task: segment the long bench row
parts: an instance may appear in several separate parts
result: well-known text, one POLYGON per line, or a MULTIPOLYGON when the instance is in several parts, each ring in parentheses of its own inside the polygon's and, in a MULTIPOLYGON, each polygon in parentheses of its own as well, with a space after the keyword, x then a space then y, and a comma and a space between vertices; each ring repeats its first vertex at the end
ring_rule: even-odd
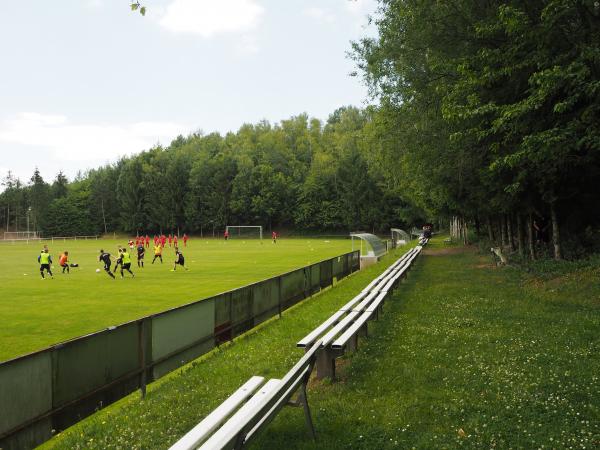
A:
POLYGON ((305 348, 305 354, 282 379, 271 379, 267 381, 262 377, 255 376, 250 379, 182 438, 172 446, 170 450, 189 450, 198 449, 205 450, 238 449, 245 448, 260 431, 267 426, 284 406, 303 406, 306 423, 311 435, 315 439, 315 434, 306 392, 306 388, 315 363, 317 367, 317 378, 335 377, 335 359, 349 351, 356 348, 359 334, 367 335, 367 322, 373 318, 377 318, 385 299, 404 276, 421 250, 422 246, 417 246, 405 254, 376 278, 356 296, 300 341, 296 345, 305 348), (296 400, 291 399, 298 392, 296 400))
POLYGON ((297 343, 298 347, 309 349, 319 343, 320 347, 317 357, 317 378, 321 379, 325 377, 335 378, 335 360, 341 356, 347 351, 353 351, 357 348, 359 335, 367 336, 368 332, 368 321, 377 318, 385 300, 397 284, 406 274, 412 263, 423 247, 417 246, 405 254, 368 285, 356 296, 342 307, 322 324, 297 343))

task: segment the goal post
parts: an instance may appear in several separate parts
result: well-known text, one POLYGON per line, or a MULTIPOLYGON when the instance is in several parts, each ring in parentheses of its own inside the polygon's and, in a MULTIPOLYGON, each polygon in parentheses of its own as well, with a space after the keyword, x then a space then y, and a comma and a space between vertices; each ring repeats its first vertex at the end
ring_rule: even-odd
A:
POLYGON ((6 231, 8 232, 4 232, 4 240, 35 240, 40 239, 40 234, 36 231, 18 231, 10 232, 6 231))
POLYGON ((226 228, 229 238, 245 238, 249 239, 253 238, 258 239, 263 239, 263 226, 238 225, 238 226, 227 225, 226 228))

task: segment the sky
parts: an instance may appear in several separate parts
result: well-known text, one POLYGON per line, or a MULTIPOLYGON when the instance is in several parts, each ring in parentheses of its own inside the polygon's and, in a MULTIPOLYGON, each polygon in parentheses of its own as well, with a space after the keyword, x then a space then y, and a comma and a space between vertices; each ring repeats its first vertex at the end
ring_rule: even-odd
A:
POLYGON ((264 119, 275 122, 303 113, 324 120, 338 107, 346 105, 365 106, 367 90, 358 77, 348 76, 356 67, 346 54, 351 48, 350 42, 375 33, 373 26, 368 26, 367 15, 376 13, 376 0, 143 0, 148 12, 145 17, 130 11, 129 0, 0 1, 0 180, 10 170, 23 181, 28 181, 36 166, 47 181, 52 181, 61 169, 71 180, 80 171, 116 161, 120 156, 138 153, 157 144, 167 145, 179 134, 236 131, 243 123, 255 123, 264 119))

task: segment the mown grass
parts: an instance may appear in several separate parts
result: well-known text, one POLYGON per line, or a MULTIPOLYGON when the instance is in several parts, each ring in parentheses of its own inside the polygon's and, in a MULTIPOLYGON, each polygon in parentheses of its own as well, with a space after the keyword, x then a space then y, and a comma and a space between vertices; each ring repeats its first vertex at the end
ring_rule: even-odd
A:
POLYGON ((50 252, 54 260, 54 279, 41 280, 37 258, 41 249, 41 243, 20 244, 0 243, 0 284, 2 288, 0 299, 0 361, 39 349, 69 339, 115 325, 280 274, 351 250, 351 240, 297 239, 281 239, 275 245, 269 240, 238 240, 192 239, 183 250, 189 271, 169 271, 173 268, 174 250, 168 247, 163 252, 164 264, 151 264, 153 256, 152 248, 147 250, 144 269, 137 269, 136 257, 132 255, 132 269, 137 277, 113 280, 102 271, 96 274, 96 268, 102 267, 98 260, 100 247, 116 256, 118 245, 126 245, 126 239, 118 240, 72 241, 49 243, 50 252), (72 262, 79 262, 80 268, 72 268, 70 275, 62 274, 58 264, 58 255, 68 249, 72 262))
POLYGON ((510 269, 498 269, 488 264, 489 258, 468 252, 424 257, 417 264, 408 280, 386 304, 385 313, 359 351, 346 359, 339 382, 316 384, 310 393, 319 439, 317 445, 307 438, 300 414, 285 410, 256 444, 255 448, 313 449, 458 448, 598 448, 600 444, 600 288, 598 267, 590 272, 571 271, 568 279, 534 280, 510 269))
POLYGON ((270 378, 281 378, 303 354, 303 350, 296 348, 296 342, 362 289, 372 279, 406 250, 398 250, 392 255, 388 255, 382 263, 356 273, 329 289, 285 312, 281 319, 273 319, 257 329, 214 351, 179 370, 150 385, 145 400, 139 400, 139 394, 133 394, 67 430, 45 444, 42 448, 79 449, 101 449, 166 448, 177 440, 248 379, 255 374, 270 378))
MULTIPOLYGON (((596 448, 600 446, 600 288, 598 267, 571 271, 565 277, 539 278, 509 268, 499 269, 489 264, 489 257, 453 248, 445 254, 434 254, 445 246, 435 240, 429 255, 420 256, 406 280, 387 303, 380 321, 370 324, 370 337, 362 339, 358 351, 338 362, 339 381, 311 382, 309 399, 318 436, 316 444, 308 437, 301 409, 285 408, 252 447, 258 449, 287 449, 488 448, 596 448)), ((321 295, 302 304, 257 331, 221 349, 152 387, 146 400, 140 401, 133 396, 77 425, 48 443, 47 448, 164 448, 173 443, 250 376, 281 377, 302 354, 293 344, 383 269, 380 264, 354 276, 321 295)))

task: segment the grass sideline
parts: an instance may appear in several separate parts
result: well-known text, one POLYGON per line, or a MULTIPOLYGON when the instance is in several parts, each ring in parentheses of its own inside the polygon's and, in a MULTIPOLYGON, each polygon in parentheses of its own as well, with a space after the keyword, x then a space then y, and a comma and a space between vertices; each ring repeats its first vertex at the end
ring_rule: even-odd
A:
POLYGON ((145 269, 137 269, 136 257, 132 255, 132 269, 137 277, 113 280, 102 271, 96 274, 96 269, 103 266, 98 262, 99 248, 116 255, 118 245, 125 245, 127 240, 84 240, 48 243, 54 262, 54 279, 41 280, 37 258, 43 244, 36 242, 13 244, 1 241, 0 278, 2 293, 0 300, 0 315, 2 322, 0 329, 0 361, 38 350, 56 343, 122 323, 283 273, 351 250, 351 240, 297 239, 281 239, 275 245, 269 240, 229 240, 191 238, 187 248, 182 248, 189 271, 169 272, 173 267, 174 249, 167 247, 163 255, 164 264, 152 264, 153 249, 147 249, 145 269), (71 268, 71 275, 63 275, 58 265, 58 255, 68 249, 72 261, 80 264, 80 268, 71 268))
MULTIPOLYGON (((308 393, 318 438, 316 444, 308 437, 301 409, 285 408, 252 448, 318 449, 467 448, 592 448, 600 446, 600 269, 596 266, 553 277, 533 277, 509 268, 499 269, 490 265, 490 258, 442 244, 438 238, 423 256, 419 257, 408 278, 386 304, 381 320, 370 327, 370 338, 361 340, 359 351, 343 359, 338 366, 339 381, 312 382, 308 393)), ((164 448, 175 441, 253 374, 280 378, 302 353, 292 348, 297 340, 345 301, 385 267, 378 265, 359 273, 313 299, 304 302, 269 324, 155 384, 144 402, 132 396, 90 418, 48 442, 43 448, 164 448)))
POLYGON ((286 373, 303 354, 303 350, 296 348, 295 343, 340 307, 350 298, 364 288, 366 284, 408 249, 396 250, 380 263, 354 274, 315 296, 304 301, 284 312, 281 319, 271 319, 256 329, 217 349, 150 385, 146 399, 140 402, 139 394, 133 394, 88 418, 55 437, 41 447, 47 449, 166 448, 177 440, 254 374, 276 379, 286 373))

